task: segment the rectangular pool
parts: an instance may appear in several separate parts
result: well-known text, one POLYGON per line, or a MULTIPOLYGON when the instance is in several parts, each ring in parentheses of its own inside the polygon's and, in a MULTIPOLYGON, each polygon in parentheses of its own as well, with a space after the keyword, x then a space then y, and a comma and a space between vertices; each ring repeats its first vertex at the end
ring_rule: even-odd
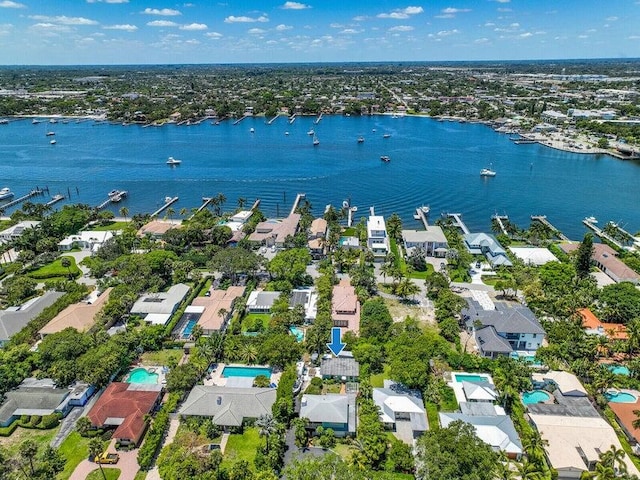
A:
POLYGON ((260 367, 238 366, 225 366, 222 373, 222 378, 237 377, 256 377, 260 375, 267 376, 265 377, 270 378, 271 374, 271 368, 267 367, 260 367))
POLYGON ((194 328, 198 321, 197 319, 189 319, 185 327, 182 332, 182 338, 188 339, 190 336, 194 328))
POLYGON ((454 374, 455 381, 459 383, 464 381, 471 382, 488 382, 488 378, 486 376, 471 374, 454 374))

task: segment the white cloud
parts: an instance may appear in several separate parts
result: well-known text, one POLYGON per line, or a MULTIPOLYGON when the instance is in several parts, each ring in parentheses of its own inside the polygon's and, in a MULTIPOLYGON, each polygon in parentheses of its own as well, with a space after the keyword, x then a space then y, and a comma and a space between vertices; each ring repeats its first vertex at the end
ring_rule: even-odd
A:
POLYGON ((198 40, 194 39, 190 39, 183 42, 186 44, 193 45, 197 45, 201 43, 198 40))
POLYGON ((17 9, 22 8, 26 8, 26 5, 16 2, 9 0, 2 0, 4 1, 0 1, 0 8, 15 8, 17 9))
POLYGON ((259 28, 252 28, 248 30, 249 35, 250 34, 263 34, 267 32, 263 29, 259 28))
POLYGON ((165 8, 161 9, 151 8, 147 8, 141 13, 150 15, 169 16, 177 16, 181 15, 181 12, 177 10, 173 9, 165 8))
POLYGON ((288 25, 282 24, 280 24, 275 27, 276 32, 277 31, 283 31, 290 30, 294 27, 288 25))
POLYGON ((129 3, 129 0, 87 0, 87 3, 95 3, 102 2, 110 4, 118 4, 129 3))
POLYGON ((336 22, 332 23, 329 26, 332 28, 338 29, 345 28, 345 25, 338 23, 334 23, 336 22))
POLYGON ((205 30, 209 27, 205 24, 197 23, 193 23, 189 24, 183 25, 179 27, 181 30, 194 31, 205 30))
POLYGON ((96 25, 99 23, 97 21, 81 17, 54 16, 37 15, 33 15, 28 17, 39 22, 78 26, 81 25, 96 25))
POLYGON ((627 38, 630 40, 636 40, 640 39, 640 36, 638 35, 632 35, 627 38))
POLYGON ((491 22, 488 22, 483 25, 486 27, 490 27, 495 26, 495 23, 491 22))
POLYGON ((40 31, 53 32, 69 32, 72 30, 66 25, 55 24, 47 22, 41 22, 33 25, 29 28, 40 31))
POLYGON ((120 30, 129 32, 133 32, 139 29, 138 28, 138 27, 134 25, 128 24, 118 24, 114 25, 104 26, 103 29, 112 30, 120 30))
POLYGON ((312 8, 311 6, 303 3, 292 1, 288 1, 283 4, 281 8, 284 9, 299 10, 312 8))
POLYGON ((510 8, 498 8, 497 10, 498 12, 505 13, 512 12, 512 9, 510 8))
POLYGON ((391 19, 406 19, 413 15, 419 14, 424 12, 423 7, 419 6, 409 6, 402 9, 396 9, 389 13, 381 13, 377 15, 378 18, 391 19))
POLYGON ((205 34, 208 37, 214 39, 219 39, 223 37, 223 36, 221 33, 217 32, 209 32, 205 34))
POLYGON ((9 35, 12 31, 14 27, 14 25, 12 24, 0 24, 0 36, 7 35, 9 35))
POLYGON ((611 22, 613 22, 618 20, 618 17, 616 16, 611 16, 606 18, 606 21, 611 22))
POLYGON ((578 38, 581 39, 586 39, 590 37, 587 35, 578 35, 578 38))
POLYGON ((361 32, 362 31, 351 28, 347 28, 338 33, 348 35, 352 34, 356 34, 361 33, 361 32))
POLYGON ((435 18, 444 19, 450 18, 454 18, 456 16, 452 14, 439 14, 441 15, 436 15, 435 18))
POLYGON ((425 12, 424 11, 423 7, 419 6, 409 6, 402 10, 405 14, 413 15, 425 12))
POLYGON ((463 9, 457 8, 450 7, 443 9, 440 11, 444 14, 453 14, 470 12, 472 10, 468 9, 463 9))
POLYGON ((414 27, 406 25, 399 25, 401 26, 396 26, 389 29, 390 32, 405 32, 414 30, 414 27))
POLYGON ((447 30, 439 31, 437 34, 437 36, 441 37, 453 35, 459 33, 459 30, 455 29, 451 30, 447 30))
POLYGON ((508 3, 511 1, 509 0, 495 0, 499 3, 508 3))
POLYGON ((225 18, 224 23, 253 23, 257 22, 264 23, 270 21, 266 15, 262 15, 259 17, 237 16, 232 15, 225 18))
POLYGON ((360 16, 353 17, 353 20, 357 22, 361 22, 367 20, 368 18, 369 17, 362 15, 358 15, 360 16))
POLYGON ((152 21, 147 23, 146 25, 148 26, 155 27, 176 27, 179 25, 176 23, 171 21, 161 20, 155 20, 157 21, 152 21))
POLYGON ((529 32, 527 32, 520 34, 519 37, 522 38, 527 38, 533 36, 533 33, 529 32))
POLYGON ((484 37, 483 38, 479 38, 475 40, 474 41, 475 44, 486 44, 490 42, 488 38, 484 37))

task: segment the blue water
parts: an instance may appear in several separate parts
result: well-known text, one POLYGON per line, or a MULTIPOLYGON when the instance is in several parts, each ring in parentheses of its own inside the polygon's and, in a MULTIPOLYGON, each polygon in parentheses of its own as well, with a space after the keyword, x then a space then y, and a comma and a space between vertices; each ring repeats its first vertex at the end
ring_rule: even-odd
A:
POLYGON ((271 373, 271 369, 267 367, 259 367, 237 366, 225 366, 222 373, 222 378, 237 377, 255 377, 261 375, 263 375, 270 379, 271 373))
POLYGON ((182 337, 184 338, 188 338, 191 334, 194 328, 198 321, 194 319, 190 319, 187 323, 185 327, 182 332, 182 337))
POLYGON ((629 376, 630 372, 629 368, 623 365, 617 365, 613 364, 615 365, 610 365, 607 367, 612 373, 620 375, 629 376))
POLYGON ((127 379, 127 383, 157 384, 159 376, 157 373, 150 373, 147 369, 143 368, 137 368, 131 371, 127 379))
POLYGON ((547 401, 551 398, 550 394, 542 390, 533 390, 533 391, 522 393, 522 401, 525 405, 538 403, 542 403, 547 401))
POLYGON ((637 399, 634 395, 626 392, 605 392, 605 396, 608 401, 612 403, 636 403, 637 399))
POLYGON ((454 374, 455 380, 455 381, 460 383, 464 381, 471 382, 486 382, 488 381, 487 377, 479 375, 469 374, 454 374))
POLYGON ((304 331, 299 328, 295 326, 291 326, 290 329, 291 333, 295 336, 297 341, 301 343, 304 339, 304 331))
POLYGON ((416 207, 429 203, 434 218, 444 211, 461 212, 471 230, 489 230, 491 214, 504 212, 522 227, 528 226, 531 214, 546 214, 551 222, 571 237, 580 239, 585 231, 580 219, 593 215, 601 221, 616 220, 633 232, 640 229, 640 209, 631 207, 640 203, 640 163, 609 158, 565 153, 537 145, 515 145, 507 137, 479 124, 440 122, 428 118, 355 117, 327 116, 316 126, 313 117, 300 117, 291 125, 282 117, 269 126, 260 118, 249 118, 235 126, 227 121, 215 127, 208 121, 196 126, 147 127, 100 124, 90 121, 32 125, 30 120, 13 121, 8 125, 0 125, 0 186, 8 186, 19 196, 36 186, 48 186, 52 193, 72 194, 71 201, 98 205, 112 189, 128 189, 130 197, 113 207, 114 212, 126 205, 130 213, 149 212, 161 205, 166 196, 180 196, 174 211, 200 206, 202 197, 223 193, 227 198, 227 211, 235 208, 237 198, 262 199, 261 209, 270 215, 286 215, 298 191, 305 193, 319 215, 327 203, 339 206, 347 198, 360 207, 354 218, 367 215, 371 204, 384 216, 397 211, 409 226, 419 226, 412 216, 416 207), (498 176, 481 179, 479 171, 491 163, 498 176), (306 132, 313 126, 321 144, 315 148, 306 132), (169 156, 183 160, 181 166, 171 167, 164 164, 169 156), (57 143, 53 147, 44 133, 55 130, 57 143), (380 162, 380 155, 390 155, 392 162, 380 162), (366 138, 363 144, 355 141, 360 134, 366 138), (382 139, 383 133, 390 133, 392 138, 382 139))

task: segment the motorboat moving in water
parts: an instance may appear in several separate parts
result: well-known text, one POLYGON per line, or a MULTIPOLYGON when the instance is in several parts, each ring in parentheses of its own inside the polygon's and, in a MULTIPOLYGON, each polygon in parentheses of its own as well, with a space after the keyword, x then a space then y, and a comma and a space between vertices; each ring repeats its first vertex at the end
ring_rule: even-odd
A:
POLYGON ((596 224, 598 223, 597 219, 593 216, 588 216, 590 217, 585 217, 584 221, 592 224, 596 224))
POLYGON ((496 176, 496 172, 489 168, 483 168, 480 172, 480 176, 485 177, 492 177, 496 176))
POLYGON ((383 155, 380 157, 381 161, 382 161, 386 163, 390 162, 390 157, 386 155, 383 155))
POLYGON ((173 158, 175 157, 170 156, 166 163, 168 165, 177 165, 181 164, 181 160, 177 159, 173 158))
POLYGON ((14 196, 14 193, 7 187, 3 187, 5 188, 0 189, 0 200, 4 200, 10 198, 14 196))

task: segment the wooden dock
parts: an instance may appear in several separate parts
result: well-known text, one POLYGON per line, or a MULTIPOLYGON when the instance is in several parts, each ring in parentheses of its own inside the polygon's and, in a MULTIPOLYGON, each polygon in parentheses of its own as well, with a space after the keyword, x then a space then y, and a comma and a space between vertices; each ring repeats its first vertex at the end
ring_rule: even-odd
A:
POLYGON ((166 209, 179 200, 179 197, 175 196, 177 197, 167 197, 168 201, 167 199, 164 204, 157 210, 151 214, 151 218, 158 216, 161 213, 166 209))
POLYGON ((202 200, 203 200, 203 204, 199 207, 192 217, 196 214, 201 212, 203 210, 213 201, 213 197, 203 197, 202 200))
POLYGON ((459 213, 445 213, 447 214, 443 214, 448 218, 452 218, 454 221, 454 225, 459 228, 461 229, 464 234, 469 234, 470 232, 466 225, 464 223, 461 218, 463 214, 459 213))
POLYGON ((279 115, 277 113, 277 115, 272 118, 272 119, 267 122, 268 125, 271 125, 274 121, 278 119, 279 115))
POLYGON ((508 216, 506 215, 500 215, 496 214, 491 217, 491 218, 496 220, 503 234, 508 236, 509 235, 503 223, 503 219, 504 220, 508 221, 508 216))
POLYGON ((42 195, 44 191, 41 189, 37 188, 32 190, 28 193, 5 204, 0 205, 0 209, 4 210, 11 207, 23 202, 28 199, 35 196, 42 195))
POLYGON ((421 222, 422 222, 425 229, 428 229, 429 226, 428 223, 425 213, 421 207, 416 208, 416 215, 421 222))
POLYGON ((321 112, 314 122, 315 125, 320 124, 318 123, 322 120, 323 114, 322 112, 321 112))
POLYGON ((296 209, 298 208, 300 201, 306 197, 306 194, 304 193, 298 193, 294 202, 291 210, 289 215, 290 215, 294 214, 296 209))
POLYGON ((582 223, 595 233, 599 238, 606 240, 614 245, 621 250, 625 248, 620 242, 612 237, 587 219, 586 218, 582 220, 582 223))
POLYGON ((117 193, 108 197, 109 198, 94 208, 97 210, 101 210, 111 203, 117 203, 119 202, 127 196, 128 192, 123 190, 124 191, 117 191, 117 193))
POLYGON ((56 194, 58 195, 54 195, 49 202, 48 202, 44 204, 48 207, 52 206, 56 203, 60 201, 65 199, 65 196, 61 194, 56 194))
POLYGON ((296 119, 296 114, 293 114, 290 118, 289 116, 289 121, 288 119, 289 124, 293 124, 296 119))
POLYGON ((234 121, 233 125, 237 125, 245 119, 251 115, 244 115, 238 119, 235 121, 234 121))
POLYGON ((261 200, 260 199, 256 199, 256 200, 250 209, 252 212, 258 208, 260 204, 261 200))
POLYGON ((533 215, 530 217, 532 221, 538 221, 552 230, 559 239, 563 241, 570 241, 570 239, 564 235, 561 231, 551 224, 547 219, 546 215, 533 215))

